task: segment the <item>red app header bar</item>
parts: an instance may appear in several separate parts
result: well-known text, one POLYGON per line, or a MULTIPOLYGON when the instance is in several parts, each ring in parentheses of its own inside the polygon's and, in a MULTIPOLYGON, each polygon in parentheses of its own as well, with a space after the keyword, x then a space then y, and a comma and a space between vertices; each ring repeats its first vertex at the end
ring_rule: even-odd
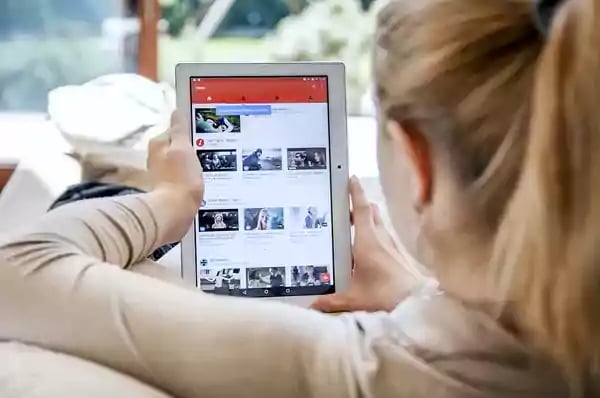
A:
POLYGON ((321 77, 210 77, 208 78, 191 78, 191 93, 192 103, 198 104, 217 103, 230 103, 234 104, 253 103, 322 103, 327 102, 327 77, 321 77))

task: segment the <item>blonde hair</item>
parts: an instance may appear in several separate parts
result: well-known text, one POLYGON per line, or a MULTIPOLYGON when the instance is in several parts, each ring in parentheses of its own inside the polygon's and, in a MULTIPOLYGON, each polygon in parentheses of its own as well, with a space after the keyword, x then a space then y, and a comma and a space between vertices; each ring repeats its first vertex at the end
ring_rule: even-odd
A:
POLYGON ((474 209, 495 238, 489 271, 511 309, 511 316, 526 340, 543 355, 548 355, 563 367, 570 383, 577 391, 598 359, 600 351, 600 83, 600 3, 596 0, 566 0, 558 7, 547 38, 543 37, 533 24, 533 0, 397 0, 383 8, 379 16, 374 61, 380 117, 416 125, 433 141, 441 143, 448 153, 450 167, 472 199, 474 209))

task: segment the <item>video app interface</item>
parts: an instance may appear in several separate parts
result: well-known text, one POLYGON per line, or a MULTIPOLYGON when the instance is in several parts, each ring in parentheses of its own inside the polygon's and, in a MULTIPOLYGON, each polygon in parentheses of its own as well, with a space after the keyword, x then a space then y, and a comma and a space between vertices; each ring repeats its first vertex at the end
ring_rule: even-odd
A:
POLYGON ((219 294, 253 297, 315 295, 334 292, 331 187, 329 137, 328 89, 327 77, 191 77, 192 135, 198 159, 202 166, 206 185, 205 201, 196 218, 195 230, 197 286, 204 291, 219 294))

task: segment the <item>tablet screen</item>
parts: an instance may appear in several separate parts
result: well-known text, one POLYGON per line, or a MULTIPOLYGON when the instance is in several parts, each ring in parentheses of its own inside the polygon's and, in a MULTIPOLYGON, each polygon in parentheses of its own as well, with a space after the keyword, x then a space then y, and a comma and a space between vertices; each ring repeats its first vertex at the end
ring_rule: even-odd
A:
POLYGON ((196 267, 197 286, 205 291, 220 294, 252 297, 316 295, 334 292, 331 181, 330 170, 328 88, 327 77, 319 76, 293 77, 191 77, 192 135, 198 159, 202 166, 206 185, 205 200, 195 221, 196 267))

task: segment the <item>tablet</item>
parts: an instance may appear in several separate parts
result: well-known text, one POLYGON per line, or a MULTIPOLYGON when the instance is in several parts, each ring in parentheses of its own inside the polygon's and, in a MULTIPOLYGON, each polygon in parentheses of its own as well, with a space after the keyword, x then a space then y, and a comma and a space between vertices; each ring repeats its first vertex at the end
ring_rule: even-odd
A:
POLYGON ((193 226, 182 242, 182 277, 189 284, 209 293, 252 298, 275 298, 306 306, 317 296, 346 289, 351 273, 351 254, 348 185, 348 170, 344 67, 342 63, 203 64, 179 64, 176 69, 177 108, 189 117, 190 136, 203 169, 206 186, 204 203, 199 210, 193 226))

